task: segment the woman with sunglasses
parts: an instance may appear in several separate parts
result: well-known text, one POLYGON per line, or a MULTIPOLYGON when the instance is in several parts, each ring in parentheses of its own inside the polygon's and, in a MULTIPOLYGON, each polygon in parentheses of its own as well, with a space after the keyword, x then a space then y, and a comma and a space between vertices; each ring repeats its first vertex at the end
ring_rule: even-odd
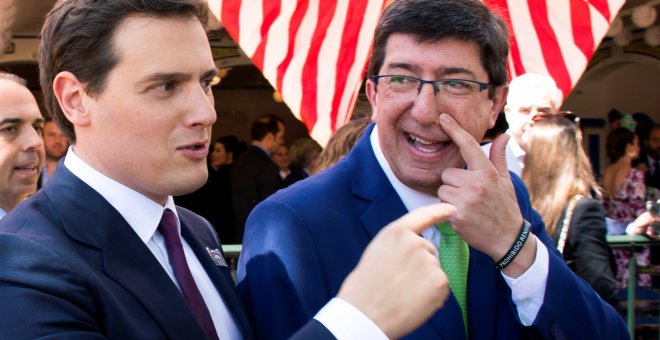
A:
POLYGON ((530 192, 530 196, 533 206, 542 215, 548 233, 572 270, 590 284, 603 299, 616 307, 618 287, 613 273, 614 259, 606 239, 605 213, 599 199, 600 189, 592 173, 590 162, 581 144, 581 133, 575 121, 560 115, 546 115, 536 118, 527 131, 525 164, 522 177, 530 192))

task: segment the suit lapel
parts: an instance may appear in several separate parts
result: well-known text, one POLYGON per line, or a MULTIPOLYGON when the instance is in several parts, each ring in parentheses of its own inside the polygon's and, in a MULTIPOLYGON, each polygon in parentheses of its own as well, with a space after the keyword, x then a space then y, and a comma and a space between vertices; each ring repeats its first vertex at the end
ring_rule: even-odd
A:
POLYGON ((143 305, 168 336, 175 338, 203 338, 204 334, 186 305, 181 293, 148 248, 123 218, 104 198, 74 175, 62 165, 57 170, 53 178, 44 189, 46 195, 56 199, 50 199, 61 220, 63 229, 74 239, 99 249, 102 253, 105 272, 143 305))
MULTIPOLYGON (((232 314, 234 320, 243 334, 244 339, 251 339, 251 332, 247 317, 238 297, 236 287, 228 267, 220 267, 213 261, 201 240, 192 234, 190 224, 181 214, 180 219, 182 223, 182 235, 192 249, 221 296, 228 309, 232 314)), ((211 242, 209 248, 214 249, 215 242, 211 242)))
POLYGON ((347 156, 352 193, 356 196, 371 202, 371 206, 364 211, 360 218, 361 222, 372 239, 385 225, 386 225, 408 212, 380 166, 374 154, 369 138, 374 125, 372 124, 366 130, 349 155, 347 156))

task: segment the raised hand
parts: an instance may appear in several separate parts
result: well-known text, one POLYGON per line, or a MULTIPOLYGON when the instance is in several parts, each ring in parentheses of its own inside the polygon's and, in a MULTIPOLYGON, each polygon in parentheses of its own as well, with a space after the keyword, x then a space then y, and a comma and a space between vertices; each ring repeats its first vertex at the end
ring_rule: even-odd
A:
MULTIPOLYGON (((463 129, 450 115, 442 113, 439 118, 439 124, 445 132, 459 148, 462 156, 467 164, 467 169, 449 168, 442 173, 443 184, 438 190, 438 196, 444 202, 454 207, 453 213, 448 219, 452 226, 469 245, 487 254, 495 261, 499 261, 509 250, 517 238, 522 225, 522 217, 516 199, 515 191, 507 167, 505 149, 509 136, 505 134, 500 136, 494 141, 487 159, 474 137, 463 129)), ((535 246, 534 237, 530 236, 522 250, 511 265, 503 270, 508 276, 517 277, 529 268, 535 258, 535 246)))
POLYGON ((380 231, 367 247, 358 264, 344 282, 337 297, 349 302, 369 318, 390 338, 399 338, 417 328, 442 306, 448 297, 449 289, 447 277, 440 267, 435 246, 418 235, 429 226, 444 220, 450 215, 450 209, 444 204, 436 204, 414 210, 394 221, 380 231))

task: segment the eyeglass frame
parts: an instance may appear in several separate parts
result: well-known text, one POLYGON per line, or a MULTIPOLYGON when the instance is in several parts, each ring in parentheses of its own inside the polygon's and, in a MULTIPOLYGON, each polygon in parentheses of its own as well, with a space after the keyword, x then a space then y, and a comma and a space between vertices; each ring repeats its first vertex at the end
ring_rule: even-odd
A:
POLYGON ((440 91, 439 84, 441 82, 452 81, 456 81, 467 82, 476 84, 480 87, 477 92, 471 92, 465 95, 468 95, 474 93, 479 93, 485 90, 496 86, 489 83, 485 83, 473 80, 464 79, 456 78, 452 78, 433 80, 427 80, 419 78, 413 76, 401 75, 388 74, 384 75, 374 75, 370 78, 374 82, 376 86, 375 88, 377 93, 378 80, 381 78, 390 77, 399 77, 413 79, 419 81, 419 85, 417 89, 417 95, 419 95, 424 84, 431 84, 435 95, 437 96, 440 91))

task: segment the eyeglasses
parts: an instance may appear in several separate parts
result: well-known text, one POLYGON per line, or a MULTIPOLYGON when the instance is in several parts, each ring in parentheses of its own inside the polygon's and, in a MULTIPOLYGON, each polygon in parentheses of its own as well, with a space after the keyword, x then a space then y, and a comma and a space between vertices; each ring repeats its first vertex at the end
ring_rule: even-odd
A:
POLYGON ((493 85, 476 81, 461 79, 426 80, 410 76, 396 75, 376 75, 371 77, 377 87, 379 81, 391 91, 396 93, 407 94, 420 94, 423 84, 431 84, 436 96, 440 91, 457 96, 465 96, 482 91, 491 87, 493 85))
POLYGON ((541 112, 532 117, 532 122, 536 122, 544 118, 552 116, 558 116, 567 119, 571 121, 577 125, 579 125, 580 119, 578 116, 570 111, 560 111, 556 113, 546 112, 541 112))

